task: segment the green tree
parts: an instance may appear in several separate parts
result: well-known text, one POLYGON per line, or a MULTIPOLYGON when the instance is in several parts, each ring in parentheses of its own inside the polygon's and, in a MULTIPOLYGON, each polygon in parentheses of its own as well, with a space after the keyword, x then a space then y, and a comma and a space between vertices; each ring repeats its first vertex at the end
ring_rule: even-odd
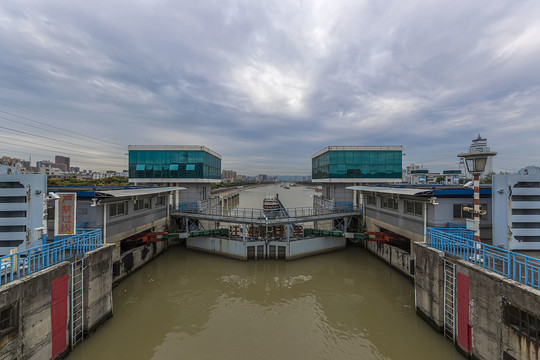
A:
POLYGON ((495 173, 491 171, 487 173, 480 178, 480 184, 492 184, 492 177, 495 173))

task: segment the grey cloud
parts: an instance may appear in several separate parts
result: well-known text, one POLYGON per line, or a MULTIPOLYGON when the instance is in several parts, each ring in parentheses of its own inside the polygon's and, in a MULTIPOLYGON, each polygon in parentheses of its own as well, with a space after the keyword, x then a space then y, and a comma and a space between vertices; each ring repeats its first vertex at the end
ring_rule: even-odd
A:
MULTIPOLYGON (((311 154, 326 146, 345 144, 404 144, 405 162, 426 163, 436 171, 457 163, 456 153, 464 151, 477 133, 486 136, 506 169, 537 163, 538 151, 533 142, 540 130, 539 97, 540 30, 534 15, 540 8, 536 2, 456 1, 452 2, 388 1, 355 2, 323 1, 300 3, 277 1, 232 1, 172 2, 97 1, 89 3, 57 1, 3 1, 0 5, 0 45, 6 54, 0 58, 0 110, 8 108, 16 113, 123 144, 201 142, 224 155, 224 167, 233 166, 240 172, 309 173, 311 154), (518 138, 528 149, 517 149, 508 143, 518 138), (525 160, 511 161, 520 156, 525 160)), ((103 147, 116 156, 124 156, 117 147, 103 147)), ((95 167, 92 159, 79 158, 82 163, 95 167)))

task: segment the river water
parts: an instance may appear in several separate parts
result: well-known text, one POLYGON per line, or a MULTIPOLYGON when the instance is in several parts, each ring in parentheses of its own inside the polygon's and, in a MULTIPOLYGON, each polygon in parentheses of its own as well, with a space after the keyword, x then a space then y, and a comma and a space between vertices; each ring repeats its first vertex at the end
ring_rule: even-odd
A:
MULTIPOLYGON (((350 246, 345 250, 293 261, 261 260, 244 262, 192 251, 182 247, 172 248, 116 286, 113 291, 114 316, 74 350, 67 359, 232 359, 337 359, 463 359, 451 344, 414 313, 414 284, 374 256, 357 246, 350 246)), ((262 197, 278 192, 286 207, 310 206, 314 190, 302 187, 287 189, 272 186, 245 190, 238 201, 241 207, 262 207, 262 197)))

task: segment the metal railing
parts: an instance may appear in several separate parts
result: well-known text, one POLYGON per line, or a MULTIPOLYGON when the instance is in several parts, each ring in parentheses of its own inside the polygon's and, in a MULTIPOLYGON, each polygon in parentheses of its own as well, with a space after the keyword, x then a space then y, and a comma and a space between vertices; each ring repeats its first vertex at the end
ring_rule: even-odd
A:
POLYGON ((24 277, 41 270, 72 258, 75 258, 91 250, 101 247, 102 243, 101 229, 86 229, 78 228, 75 235, 59 237, 56 241, 12 254, 0 257, 0 282, 2 285, 24 277))
POLYGON ((461 226, 453 226, 456 224, 449 224, 444 228, 427 228, 427 245, 472 263, 519 282, 540 290, 540 260, 524 255, 489 245, 474 241, 474 232, 461 226))
MULTIPOLYGON (((188 215, 204 215, 209 216, 224 217, 247 220, 260 220, 278 218, 281 213, 281 210, 267 210, 248 208, 226 207, 215 207, 203 209, 196 206, 186 206, 185 203, 181 203, 179 207, 179 212, 188 215)), ((286 209, 290 218, 304 218, 323 215, 345 213, 356 211, 352 208, 335 208, 333 211, 326 208, 301 207, 286 209)))

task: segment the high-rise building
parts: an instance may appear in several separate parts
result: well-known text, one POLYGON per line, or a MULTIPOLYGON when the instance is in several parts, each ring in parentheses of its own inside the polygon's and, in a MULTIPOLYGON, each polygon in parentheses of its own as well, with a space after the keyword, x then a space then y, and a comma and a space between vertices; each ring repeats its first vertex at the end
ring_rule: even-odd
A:
POLYGON ((70 169, 70 159, 71 158, 58 155, 56 155, 55 158, 55 164, 57 165, 61 165, 61 164, 65 165, 65 169, 63 166, 55 166, 65 171, 69 171, 70 169))

